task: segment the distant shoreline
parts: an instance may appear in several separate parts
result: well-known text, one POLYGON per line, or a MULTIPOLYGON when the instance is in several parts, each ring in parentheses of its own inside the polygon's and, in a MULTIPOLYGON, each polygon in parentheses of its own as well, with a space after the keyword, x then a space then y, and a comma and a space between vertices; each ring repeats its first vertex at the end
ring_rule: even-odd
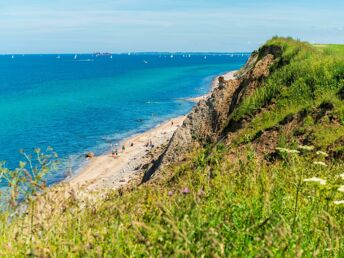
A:
MULTIPOLYGON (((149 164, 153 161, 156 154, 167 145, 177 128, 181 126, 186 116, 180 116, 168 120, 145 132, 134 135, 125 139, 116 146, 119 155, 113 156, 110 150, 104 154, 91 158, 88 162, 78 169, 78 173, 63 181, 69 183, 71 187, 76 188, 82 187, 87 190, 91 191, 96 190, 100 190, 106 188, 110 188, 114 189, 120 187, 139 175, 144 165, 149 164), (155 147, 150 146, 151 142, 155 147), (124 150, 121 149, 124 145, 124 150)), ((213 80, 208 93, 198 97, 181 99, 183 100, 197 103, 201 100, 208 98, 213 90, 218 86, 218 78, 221 76, 216 76, 213 80)), ((236 71, 231 71, 221 75, 227 80, 234 79, 236 71)))

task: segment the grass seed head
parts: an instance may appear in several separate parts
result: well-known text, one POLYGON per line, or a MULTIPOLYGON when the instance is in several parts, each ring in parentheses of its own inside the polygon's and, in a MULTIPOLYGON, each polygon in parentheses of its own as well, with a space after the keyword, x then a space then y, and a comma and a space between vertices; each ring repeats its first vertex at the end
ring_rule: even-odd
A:
POLYGON ((343 185, 339 187, 338 190, 340 192, 344 192, 344 185, 343 185))
POLYGON ((325 167, 327 167, 326 163, 325 163, 321 161, 314 161, 313 164, 325 167))
POLYGON ((307 178, 302 181, 306 182, 310 182, 319 183, 321 185, 326 185, 326 180, 320 178, 314 177, 310 178, 307 178))

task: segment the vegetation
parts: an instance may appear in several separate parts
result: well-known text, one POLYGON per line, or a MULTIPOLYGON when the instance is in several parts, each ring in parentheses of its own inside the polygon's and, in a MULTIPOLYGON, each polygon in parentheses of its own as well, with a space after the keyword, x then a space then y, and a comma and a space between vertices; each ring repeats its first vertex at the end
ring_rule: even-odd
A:
POLYGON ((274 38, 266 44, 281 47, 284 51, 279 61, 272 69, 271 75, 251 96, 247 97, 230 118, 237 121, 248 118, 249 124, 237 132, 233 141, 213 144, 191 154, 186 162, 167 169, 163 180, 149 183, 129 191, 115 191, 96 201, 75 202, 72 197, 62 203, 58 200, 49 204, 57 211, 46 216, 29 212, 18 217, 3 211, 0 221, 0 256, 19 257, 30 255, 46 257, 149 256, 183 256, 281 257, 344 257, 344 184, 343 141, 344 105, 341 93, 344 86, 344 46, 315 46, 290 39, 274 38), (255 139, 264 131, 273 127, 282 128, 278 134, 278 146, 268 158, 256 145, 255 139), (289 124, 291 129, 284 128, 285 124, 289 124))
MULTIPOLYGON (((258 88, 250 97, 246 98, 240 106, 232 113, 232 118, 237 121, 248 116, 253 118, 250 122, 250 126, 241 132, 241 136, 236 140, 240 143, 251 139, 259 132, 275 126, 289 115, 296 114, 303 111, 310 113, 324 103, 331 105, 331 113, 338 121, 338 123, 329 123, 329 121, 318 121, 319 126, 315 125, 305 124, 309 131, 314 131, 317 135, 325 134, 323 138, 328 139, 343 136, 344 112, 343 97, 340 96, 340 92, 344 90, 344 45, 332 45, 320 47, 314 47, 309 44, 290 39, 278 38, 274 38, 267 42, 266 46, 279 46, 283 49, 282 55, 277 63, 272 69, 272 75, 263 83, 263 87, 258 88), (262 112, 258 112, 263 108, 267 108, 262 112), (314 130, 310 130, 313 126, 314 130)), ((325 143, 320 140, 314 144, 320 144, 325 143)), ((329 146, 327 142, 323 147, 329 146)))

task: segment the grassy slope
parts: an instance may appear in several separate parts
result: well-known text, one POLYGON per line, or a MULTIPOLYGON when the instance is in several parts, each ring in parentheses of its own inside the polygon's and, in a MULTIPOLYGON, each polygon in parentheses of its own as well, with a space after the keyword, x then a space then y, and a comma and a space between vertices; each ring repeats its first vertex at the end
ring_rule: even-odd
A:
POLYGON ((336 116, 340 123, 334 124, 327 123, 323 120, 320 126, 315 125, 313 121, 309 121, 305 125, 308 130, 316 129, 314 144, 320 145, 324 148, 329 145, 328 140, 334 140, 344 135, 344 108, 343 101, 338 97, 338 93, 344 86, 344 45, 335 45, 323 46, 320 48, 314 48, 310 44, 297 42, 290 39, 281 39, 277 38, 267 42, 267 45, 279 45, 283 47, 284 51, 281 62, 289 64, 281 67, 276 67, 274 73, 264 82, 264 86, 258 89, 253 95, 246 99, 238 109, 233 113, 233 119, 238 120, 243 117, 248 116, 254 116, 249 127, 241 131, 241 136, 236 139, 239 143, 248 141, 255 136, 257 132, 273 127, 281 121, 288 115, 306 110, 309 112, 323 103, 332 103, 334 106, 333 115, 336 116), (257 116, 256 111, 265 106, 269 107, 265 112, 261 112, 257 116), (273 103, 272 107, 268 105, 273 103))
MULTIPOLYGON (((327 115, 318 123, 310 116, 300 125, 313 134, 312 143, 317 149, 327 151, 327 147, 343 136, 344 104, 337 93, 344 87, 344 46, 315 47, 289 39, 274 38, 266 44, 283 46, 284 52, 281 62, 284 66, 275 66, 272 74, 262 87, 243 102, 233 115, 234 120, 250 117, 251 123, 239 132, 231 145, 218 144, 193 153, 186 163, 168 171, 164 182, 148 184, 133 191, 110 193, 107 199, 89 207, 71 202, 66 203, 64 214, 53 216, 45 222, 33 218, 33 229, 26 233, 31 224, 28 219, 15 219, 9 227, 1 219, 0 255, 9 256, 30 254, 52 256, 137 256, 141 255, 162 256, 281 256, 307 256, 339 257, 344 255, 344 205, 335 205, 333 200, 344 200, 344 194, 337 190, 344 182, 339 175, 344 173, 342 160, 318 155, 313 151, 304 151, 300 154, 279 153, 279 159, 272 164, 258 158, 251 143, 252 138, 260 131, 278 124, 286 115, 294 114, 306 109, 310 112, 325 102, 331 102, 334 107, 330 112, 337 123, 330 122, 327 115), (304 178, 319 177, 327 180, 326 185, 302 182, 304 178), (229 153, 240 147, 240 154, 235 160, 229 153), (317 165, 314 161, 323 161, 327 166, 317 165)), ((293 133, 285 137, 280 135, 280 147, 294 148, 298 145, 293 133)))

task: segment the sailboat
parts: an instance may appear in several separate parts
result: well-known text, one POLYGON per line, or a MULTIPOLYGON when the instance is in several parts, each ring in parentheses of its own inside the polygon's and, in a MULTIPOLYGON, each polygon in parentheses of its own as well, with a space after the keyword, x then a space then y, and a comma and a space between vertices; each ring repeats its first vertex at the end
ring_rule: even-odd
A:
POLYGON ((61 56, 57 56, 56 59, 61 59, 61 56))
POLYGON ((77 53, 74 57, 74 60, 76 60, 78 56, 77 53))

